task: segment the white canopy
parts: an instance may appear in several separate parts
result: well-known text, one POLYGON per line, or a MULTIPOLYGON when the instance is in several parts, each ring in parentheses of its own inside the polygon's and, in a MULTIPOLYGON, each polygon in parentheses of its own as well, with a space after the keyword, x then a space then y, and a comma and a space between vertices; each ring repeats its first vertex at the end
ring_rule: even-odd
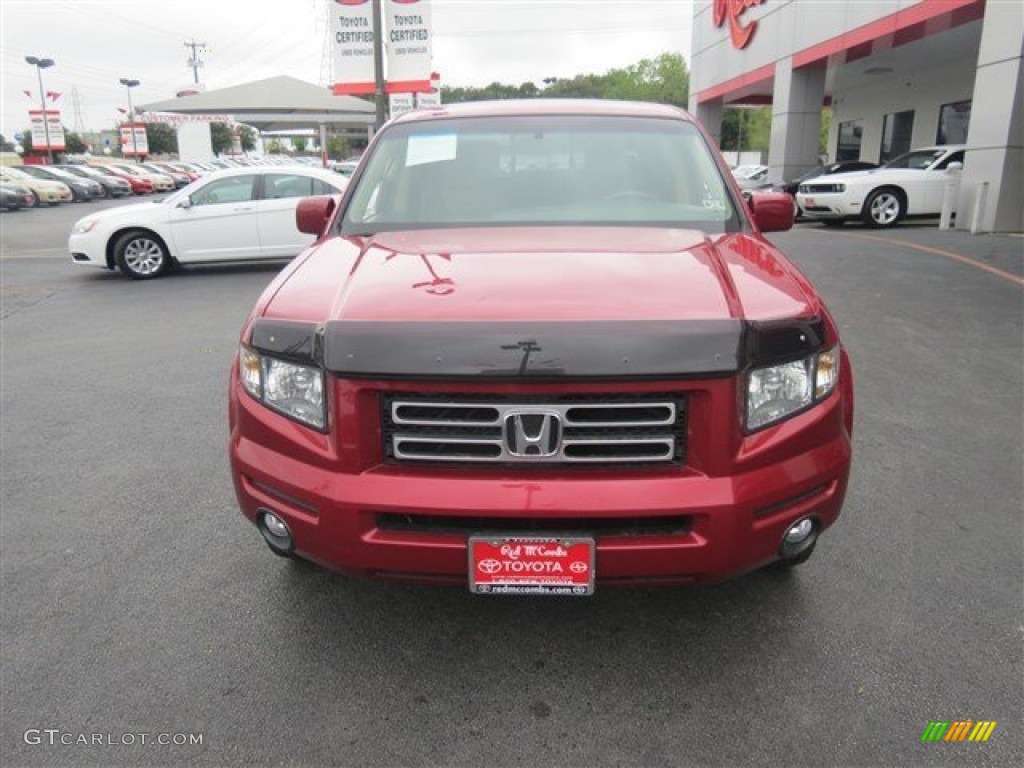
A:
POLYGON ((373 125, 375 120, 375 104, 352 96, 336 96, 328 89, 288 76, 279 76, 254 82, 142 105, 142 111, 167 112, 185 114, 230 114, 238 121, 252 126, 262 131, 284 131, 297 128, 315 128, 325 125, 354 129, 373 125))

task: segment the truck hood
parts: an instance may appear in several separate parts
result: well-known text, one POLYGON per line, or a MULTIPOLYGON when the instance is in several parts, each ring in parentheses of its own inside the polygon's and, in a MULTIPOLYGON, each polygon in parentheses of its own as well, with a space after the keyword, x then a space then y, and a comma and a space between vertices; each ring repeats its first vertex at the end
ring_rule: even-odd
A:
POLYGON ((369 237, 334 237, 319 243, 281 283, 263 310, 264 317, 320 324, 335 321, 386 322, 592 322, 719 320, 730 319, 763 320, 816 316, 820 310, 815 294, 799 272, 762 237, 746 233, 710 236, 695 230, 630 227, 538 227, 510 228, 443 229, 382 233, 369 237))

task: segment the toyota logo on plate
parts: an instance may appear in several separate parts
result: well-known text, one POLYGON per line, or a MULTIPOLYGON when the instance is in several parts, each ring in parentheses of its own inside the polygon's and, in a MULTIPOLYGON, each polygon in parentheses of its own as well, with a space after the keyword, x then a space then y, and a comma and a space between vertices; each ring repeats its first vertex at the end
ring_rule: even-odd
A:
POLYGON ((584 573, 587 569, 587 565, 582 562, 577 561, 572 563, 571 563, 569 567, 572 572, 577 573, 584 573))
POLYGON ((480 571, 486 574, 494 574, 501 570, 501 562, 495 559, 484 559, 477 564, 480 571))

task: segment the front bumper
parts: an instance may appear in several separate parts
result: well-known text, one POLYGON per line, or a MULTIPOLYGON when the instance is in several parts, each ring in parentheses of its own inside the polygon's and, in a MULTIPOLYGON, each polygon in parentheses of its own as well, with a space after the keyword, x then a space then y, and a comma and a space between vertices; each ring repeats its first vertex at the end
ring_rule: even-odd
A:
MULTIPOLYGON (((473 518, 481 533, 524 533, 505 521, 510 518, 688 518, 685 531, 595 535, 597 585, 715 583, 776 561, 784 530, 802 517, 815 517, 822 531, 836 522, 845 495, 851 460, 850 436, 852 384, 848 376, 834 395, 815 408, 743 440, 740 453, 754 455, 774 440, 797 446, 781 460, 765 460, 779 452, 763 452, 742 471, 715 477, 689 465, 668 471, 528 472, 418 469, 381 463, 353 472, 339 472, 327 462, 301 459, 274 434, 302 438, 303 428, 264 408, 243 393, 232 375, 230 457, 235 488, 242 513, 255 524, 262 509, 269 509, 286 521, 292 531, 296 554, 331 568, 368 577, 421 582, 466 584, 467 580, 467 526, 437 525, 438 518, 473 518), (412 523, 397 529, 386 522, 397 517, 412 523)), ((564 533, 591 534, 585 523, 564 533)), ((362 436, 380 436, 368 427, 362 436)))
POLYGON ((85 266, 97 267, 107 269, 109 266, 106 259, 105 246, 102 238, 97 236, 93 233, 87 233, 81 234, 73 233, 69 236, 68 247, 73 263, 85 266))
POLYGON ((798 193, 796 197, 797 203, 804 216, 809 219, 824 220, 831 220, 855 218, 861 215, 863 201, 859 198, 853 198, 847 193, 842 194, 834 193, 822 193, 810 194, 798 193))
POLYGON ((74 199, 70 190, 55 190, 51 189, 41 190, 35 190, 35 192, 41 203, 51 203, 70 202, 74 199))

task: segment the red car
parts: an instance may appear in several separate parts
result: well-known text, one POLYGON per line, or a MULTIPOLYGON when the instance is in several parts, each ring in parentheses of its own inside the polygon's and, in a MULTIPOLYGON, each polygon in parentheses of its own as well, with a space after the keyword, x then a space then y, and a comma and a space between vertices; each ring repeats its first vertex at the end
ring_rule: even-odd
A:
POLYGON ((130 185, 133 194, 138 195, 149 194, 153 192, 153 186, 151 182, 143 178, 122 172, 120 170, 104 165, 89 166, 95 169, 101 173, 127 181, 130 185))
POLYGON ((337 570, 378 578, 467 585, 476 593, 585 595, 604 585, 678 584, 718 581, 771 564, 803 563, 840 512, 850 471, 853 412, 853 374, 835 324, 813 286, 761 233, 792 227, 792 201, 784 194, 742 195, 706 133, 683 111, 662 105, 615 102, 538 100, 457 105, 398 117, 378 133, 342 199, 311 198, 299 203, 297 225, 320 238, 271 283, 246 321, 230 379, 230 458, 239 505, 276 555, 303 557, 337 570))

